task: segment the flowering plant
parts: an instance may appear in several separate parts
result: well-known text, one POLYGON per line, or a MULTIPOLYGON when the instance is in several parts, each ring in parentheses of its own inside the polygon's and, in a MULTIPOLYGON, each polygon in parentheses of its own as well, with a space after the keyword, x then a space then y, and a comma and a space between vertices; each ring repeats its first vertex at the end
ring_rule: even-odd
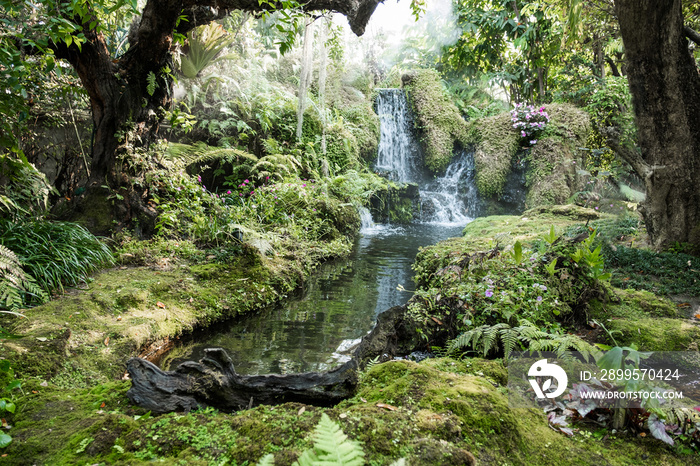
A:
POLYGON ((519 102, 511 112, 511 119, 513 127, 520 133, 521 138, 525 141, 525 145, 529 147, 537 143, 537 137, 546 127, 549 120, 549 116, 543 106, 538 109, 531 105, 526 105, 519 102))

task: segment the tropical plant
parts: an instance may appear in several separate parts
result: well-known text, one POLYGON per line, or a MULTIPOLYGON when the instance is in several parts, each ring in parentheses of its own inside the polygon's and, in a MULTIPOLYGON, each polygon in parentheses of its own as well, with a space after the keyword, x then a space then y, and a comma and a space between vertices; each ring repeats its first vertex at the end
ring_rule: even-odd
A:
POLYGON ((181 67, 180 69, 184 76, 190 79, 198 77, 202 70, 214 62, 217 56, 228 46, 233 42, 234 38, 228 34, 221 24, 214 23, 210 23, 190 31, 187 35, 187 44, 186 51, 180 61, 181 67))
POLYGON ((328 465, 359 466, 364 464, 364 452, 359 442, 350 440, 343 432, 338 424, 332 421, 327 414, 323 413, 321 419, 314 432, 314 444, 313 449, 305 450, 294 465, 301 466, 328 465))
POLYGON ((578 351, 587 359, 597 352, 595 348, 576 335, 553 333, 543 331, 525 319, 521 319, 518 327, 513 327, 506 323, 500 323, 493 325, 483 325, 464 332, 456 338, 448 343, 447 348, 449 354, 460 354, 468 350, 476 351, 484 356, 502 351, 506 359, 512 352, 517 350, 535 352, 555 352, 560 358, 570 351, 578 351))

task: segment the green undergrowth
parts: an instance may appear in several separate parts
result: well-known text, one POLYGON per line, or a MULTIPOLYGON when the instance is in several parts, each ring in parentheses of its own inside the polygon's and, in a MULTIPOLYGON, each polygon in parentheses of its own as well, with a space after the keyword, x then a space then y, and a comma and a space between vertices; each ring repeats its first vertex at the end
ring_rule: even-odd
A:
MULTIPOLYGON (((450 329, 449 338, 455 338, 448 347, 452 351, 471 349, 484 354, 523 349, 593 351, 589 343, 616 343, 595 321, 612 332, 618 342, 629 345, 636 344, 641 350, 694 350, 700 327, 667 298, 644 291, 618 289, 610 285, 621 278, 615 262, 608 266, 608 251, 619 251, 639 235, 639 220, 635 215, 616 217, 576 206, 555 206, 548 209, 533 209, 520 216, 499 216, 478 218, 464 229, 464 235, 420 250, 414 266, 417 291, 409 306, 409 314, 428 342, 450 329)), ((686 270, 696 265, 684 262, 677 272, 691 276, 679 284, 677 290, 691 296, 697 296, 694 279, 686 270)))
POLYGON ((187 413, 173 413, 154 416, 130 405, 125 395, 129 381, 111 382, 88 389, 62 388, 30 382, 16 399, 18 411, 8 419, 15 440, 4 451, 3 464, 27 464, 78 465, 97 464, 134 465, 158 462, 183 465, 254 464, 271 453, 275 465, 290 465, 314 445, 314 435, 324 414, 364 450, 366 465, 386 465, 403 458, 410 464, 433 465, 478 464, 550 465, 577 464, 625 465, 630 464, 686 464, 690 460, 656 440, 614 434, 603 437, 585 428, 575 430, 572 438, 550 429, 546 417, 540 411, 510 408, 504 389, 506 373, 501 361, 439 358, 422 362, 396 361, 374 365, 365 375, 355 396, 330 409, 292 403, 275 406, 262 406, 229 414, 206 408, 187 413))
POLYGON ((0 356, 12 360, 19 377, 36 376, 50 380, 56 376, 66 384, 75 379, 87 385, 121 376, 126 360, 151 344, 158 345, 169 338, 262 308, 283 300, 302 284, 321 262, 350 253, 353 236, 360 227, 356 205, 363 205, 383 185, 376 176, 353 172, 321 182, 291 178, 269 183, 254 183, 247 179, 227 192, 212 193, 194 176, 175 171, 168 178, 162 173, 152 173, 153 189, 160 213, 157 236, 146 242, 124 233, 117 238, 121 245, 115 254, 119 267, 97 273, 77 289, 71 289, 63 296, 45 305, 23 311, 26 317, 21 319, 3 317, 1 324, 24 338, 4 341, 0 347, 0 356))

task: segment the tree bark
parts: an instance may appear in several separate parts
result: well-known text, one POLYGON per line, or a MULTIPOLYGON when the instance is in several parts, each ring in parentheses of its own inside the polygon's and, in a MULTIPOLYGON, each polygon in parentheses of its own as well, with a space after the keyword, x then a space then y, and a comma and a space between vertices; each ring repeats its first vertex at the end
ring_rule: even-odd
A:
POLYGON ((700 75, 689 50, 684 28, 680 0, 661 0, 653 2, 642 0, 616 0, 615 5, 627 59, 627 74, 634 105, 641 155, 631 154, 634 169, 645 181, 647 198, 640 208, 652 243, 659 250, 678 242, 700 245, 700 75))

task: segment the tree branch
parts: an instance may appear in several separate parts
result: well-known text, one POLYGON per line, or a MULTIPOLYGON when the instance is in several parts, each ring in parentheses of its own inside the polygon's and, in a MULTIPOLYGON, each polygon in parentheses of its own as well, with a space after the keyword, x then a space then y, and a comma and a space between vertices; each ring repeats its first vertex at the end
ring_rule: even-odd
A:
POLYGON ((700 34, 688 26, 684 26, 684 29, 683 29, 685 37, 697 44, 700 45, 700 34))
POLYGON ((620 136, 618 130, 613 127, 597 127, 599 133, 606 139, 606 143, 613 151, 630 165, 641 178, 646 179, 653 171, 652 167, 642 159, 641 154, 634 150, 624 146, 620 142, 620 136))
MULTIPOLYGON (((185 0, 182 3, 183 13, 191 19, 186 23, 181 23, 178 32, 184 33, 198 26, 226 16, 233 10, 241 10, 251 12, 255 12, 278 9, 282 8, 281 2, 273 1, 261 3, 257 0, 185 0)), ((353 32, 359 36, 363 34, 366 26, 377 5, 385 0, 300 0, 301 8, 305 11, 311 11, 328 10, 340 13, 346 16, 353 32)))

